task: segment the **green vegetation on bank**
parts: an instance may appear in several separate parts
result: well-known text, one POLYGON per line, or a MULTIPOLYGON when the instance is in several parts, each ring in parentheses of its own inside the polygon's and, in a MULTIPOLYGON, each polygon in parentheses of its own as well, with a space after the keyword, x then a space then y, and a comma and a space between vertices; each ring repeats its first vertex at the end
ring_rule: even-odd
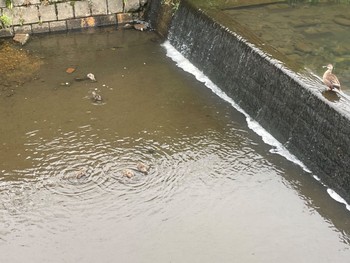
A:
POLYGON ((11 25, 11 19, 9 17, 5 15, 1 15, 0 18, 0 29, 4 29, 10 27, 11 25))

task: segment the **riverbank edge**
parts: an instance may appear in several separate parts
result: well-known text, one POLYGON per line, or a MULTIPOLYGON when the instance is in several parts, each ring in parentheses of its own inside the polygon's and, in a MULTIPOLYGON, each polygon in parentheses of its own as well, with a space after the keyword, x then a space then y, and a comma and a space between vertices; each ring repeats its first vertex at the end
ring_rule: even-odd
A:
POLYGON ((64 0, 50 1, 46 1, 34 0, 30 1, 22 0, 12 0, 13 6, 7 7, 5 0, 0 0, 0 15, 8 20, 9 25, 4 28, 0 29, 0 38, 11 37, 17 33, 24 33, 31 34, 46 33, 79 29, 103 26, 107 26, 130 23, 143 18, 145 9, 147 5, 147 0, 88 0, 68 1, 64 0))

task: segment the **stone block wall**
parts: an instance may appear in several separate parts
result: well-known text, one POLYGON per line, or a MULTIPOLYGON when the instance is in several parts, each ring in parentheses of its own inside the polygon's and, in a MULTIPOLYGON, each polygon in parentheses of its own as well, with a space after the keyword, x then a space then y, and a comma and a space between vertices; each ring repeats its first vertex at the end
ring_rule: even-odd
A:
POLYGON ((12 36, 16 32, 27 33, 42 33, 89 27, 111 25, 129 22, 133 19, 138 19, 142 18, 143 10, 148 1, 146 0, 77 0, 73 1, 61 0, 12 0, 12 8, 6 7, 6 0, 0 0, 0 16, 5 16, 10 19, 12 25, 9 28, 0 30, 0 37, 12 36))

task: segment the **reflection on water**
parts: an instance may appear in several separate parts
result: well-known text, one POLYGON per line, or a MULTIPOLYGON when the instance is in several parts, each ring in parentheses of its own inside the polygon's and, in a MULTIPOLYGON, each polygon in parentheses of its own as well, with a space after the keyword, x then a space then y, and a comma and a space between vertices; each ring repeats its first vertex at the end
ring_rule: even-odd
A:
POLYGON ((272 46, 285 55, 292 61, 296 62, 311 70, 321 77, 324 71, 323 66, 331 63, 335 65, 334 72, 338 77, 342 85, 343 90, 347 91, 350 87, 350 18, 346 15, 350 13, 350 4, 332 4, 327 3, 309 4, 297 4, 291 5, 287 3, 276 3, 267 5, 259 5, 251 7, 226 10, 234 19, 247 26, 263 40, 267 44, 272 46))
POLYGON ((289 262, 347 262, 349 255, 349 215, 347 210, 328 196, 325 189, 303 170, 279 156, 269 152, 269 147, 247 128, 244 117, 188 74, 177 68, 165 54, 156 35, 148 32, 104 30, 100 31, 35 37, 26 47, 44 60, 38 78, 20 88, 14 96, 1 98, 0 111, 0 200, 0 251, 3 262, 113 262, 117 259, 122 262, 231 262, 237 259, 242 262, 284 262, 287 257, 289 262), (104 97, 104 104, 94 104, 89 97, 94 89, 104 97), (149 175, 145 175, 135 169, 139 160, 150 165, 149 175), (83 77, 89 72, 96 76, 97 82, 74 80, 83 77), (132 169, 135 174, 131 179, 122 175, 123 169, 132 169), (77 70, 70 74, 66 73, 68 66, 77 70))

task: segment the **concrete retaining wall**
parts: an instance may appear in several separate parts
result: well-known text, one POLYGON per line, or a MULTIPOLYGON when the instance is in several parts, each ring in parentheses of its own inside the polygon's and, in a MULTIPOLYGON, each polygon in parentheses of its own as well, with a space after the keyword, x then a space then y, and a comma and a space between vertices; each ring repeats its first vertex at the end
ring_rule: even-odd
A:
POLYGON ((79 0, 75 1, 43 0, 12 0, 13 8, 6 7, 6 0, 0 0, 0 14, 10 18, 12 25, 9 29, 4 29, 0 30, 0 37, 9 36, 16 32, 27 33, 41 33, 66 30, 88 27, 100 26, 131 22, 134 19, 139 19, 143 14, 143 7, 147 4, 147 0, 79 0))
POLYGON ((220 11, 209 10, 205 11, 198 9, 187 0, 183 0, 172 21, 168 36, 172 45, 202 71, 243 109, 286 147, 292 153, 296 156, 316 175, 329 187, 333 189, 350 203, 350 113, 348 102, 341 100, 335 103, 324 98, 321 93, 322 87, 320 82, 320 89, 308 85, 294 73, 278 63, 246 40, 231 28, 227 28, 221 21, 220 11))

